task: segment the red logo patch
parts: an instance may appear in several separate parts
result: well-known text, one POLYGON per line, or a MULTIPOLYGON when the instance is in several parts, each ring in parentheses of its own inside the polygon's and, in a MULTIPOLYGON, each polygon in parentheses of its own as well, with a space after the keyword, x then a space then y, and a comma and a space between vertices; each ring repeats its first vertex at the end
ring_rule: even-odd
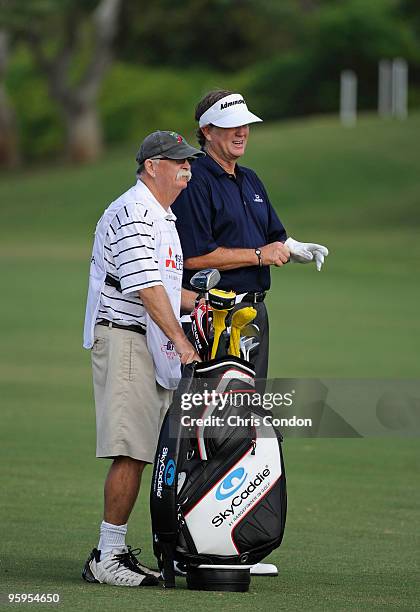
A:
POLYGON ((166 261, 165 265, 167 269, 169 267, 173 269, 176 269, 176 264, 174 259, 172 259, 172 253, 173 253, 171 248, 170 245, 168 249, 168 254, 169 256, 166 260, 166 261))

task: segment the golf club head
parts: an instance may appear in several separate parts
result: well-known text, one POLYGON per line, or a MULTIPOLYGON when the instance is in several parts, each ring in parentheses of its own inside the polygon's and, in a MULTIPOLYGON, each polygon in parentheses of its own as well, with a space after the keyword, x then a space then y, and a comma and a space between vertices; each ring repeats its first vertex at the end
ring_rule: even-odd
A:
POLYGON ((250 323, 244 327, 241 331, 241 336, 243 337, 252 338, 250 337, 258 338, 260 335, 260 331, 258 325, 254 323, 250 323))
POLYGON ((251 340, 251 338, 241 336, 240 341, 240 348, 241 356, 244 360, 248 360, 248 346, 251 340))
POLYGON ((240 349, 242 358, 247 361, 250 361, 251 357, 256 354, 258 347, 260 343, 255 337, 244 337, 243 335, 240 339, 240 349))
POLYGON ((194 274, 190 281, 190 285, 196 290, 200 293, 205 293, 216 286, 221 279, 220 272, 216 269, 204 269, 194 274))
POLYGON ((248 350, 247 361, 252 361, 253 357, 254 357, 258 354, 258 350, 260 343, 256 338, 250 338, 251 342, 249 346, 248 345, 248 350))

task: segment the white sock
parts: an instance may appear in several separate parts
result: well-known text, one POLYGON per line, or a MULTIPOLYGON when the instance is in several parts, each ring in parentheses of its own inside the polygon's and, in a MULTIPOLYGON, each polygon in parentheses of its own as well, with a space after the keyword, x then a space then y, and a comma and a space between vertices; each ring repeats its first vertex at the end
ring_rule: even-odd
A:
POLYGON ((100 528, 100 537, 97 549, 101 551, 101 558, 110 553, 115 548, 123 548, 125 545, 125 538, 127 531, 127 524, 121 525, 115 525, 102 521, 100 528))

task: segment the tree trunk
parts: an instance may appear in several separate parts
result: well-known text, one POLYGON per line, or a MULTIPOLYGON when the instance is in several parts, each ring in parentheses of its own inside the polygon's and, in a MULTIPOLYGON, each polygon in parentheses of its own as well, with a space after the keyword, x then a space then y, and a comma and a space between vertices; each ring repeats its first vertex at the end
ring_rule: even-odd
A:
POLYGON ((15 167, 19 164, 18 141, 16 129, 15 115, 11 107, 8 102, 6 94, 2 85, 0 85, 0 167, 7 168, 15 167))
POLYGON ((103 149, 102 129, 95 106, 91 106, 66 111, 65 116, 67 135, 67 154, 70 161, 77 163, 85 163, 93 161, 98 158, 103 149))
POLYGON ((15 115, 3 84, 3 80, 8 62, 9 40, 8 34, 4 30, 0 30, 0 167, 4 167, 9 168, 17 166, 19 162, 18 143, 15 115))
MULTIPOLYGON (((113 44, 117 31, 122 0, 100 0, 90 17, 91 21, 91 45, 90 58, 79 80, 75 84, 71 78, 71 67, 77 59, 77 54, 84 53, 80 43, 83 37, 78 36, 78 28, 83 25, 83 19, 86 15, 86 10, 72 11, 65 10, 61 16, 63 29, 59 34, 60 41, 57 53, 52 57, 46 52, 44 36, 38 31, 30 29, 26 30, 26 36, 38 65, 47 77, 51 97, 59 104, 66 124, 67 135, 66 144, 66 153, 69 160, 80 163, 86 163, 97 159, 103 148, 102 129, 96 107, 100 86, 113 57, 113 44)), ((83 2, 74 3, 82 8, 83 2)))

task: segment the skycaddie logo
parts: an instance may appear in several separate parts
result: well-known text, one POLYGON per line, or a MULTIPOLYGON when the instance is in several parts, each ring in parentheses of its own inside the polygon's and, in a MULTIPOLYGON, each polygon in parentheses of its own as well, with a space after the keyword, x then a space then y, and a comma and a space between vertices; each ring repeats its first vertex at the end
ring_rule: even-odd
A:
MULTIPOLYGON (((243 503, 247 501, 249 497, 258 492, 258 490, 266 479, 270 474, 270 470, 267 466, 263 471, 258 473, 254 478, 250 480, 244 490, 238 495, 234 496, 229 506, 212 518, 212 524, 216 527, 222 526, 224 522, 234 518, 238 512, 243 503)), ((231 488, 235 490, 228 494, 227 492, 223 493, 225 497, 217 498, 220 499, 227 498, 240 488, 243 484, 246 478, 246 473, 244 478, 242 478, 239 485, 234 485, 233 480, 239 477, 239 474, 234 474, 240 470, 246 471, 242 468, 240 468, 227 476, 219 487, 216 493, 216 499, 220 488, 230 479, 226 486, 232 485, 231 488)), ((254 501, 249 499, 250 504, 254 501)))
POLYGON ((158 466, 157 489, 156 493, 157 497, 162 498, 162 492, 163 484, 170 486, 172 485, 175 479, 176 471, 176 465, 174 459, 169 459, 167 463, 166 462, 168 452, 168 448, 164 447, 160 456, 158 459, 158 466))
POLYGON ((217 489, 216 494, 216 499, 220 501, 225 499, 229 497, 235 493, 242 485, 246 479, 247 475, 244 468, 237 468, 226 477, 221 483, 217 489))

